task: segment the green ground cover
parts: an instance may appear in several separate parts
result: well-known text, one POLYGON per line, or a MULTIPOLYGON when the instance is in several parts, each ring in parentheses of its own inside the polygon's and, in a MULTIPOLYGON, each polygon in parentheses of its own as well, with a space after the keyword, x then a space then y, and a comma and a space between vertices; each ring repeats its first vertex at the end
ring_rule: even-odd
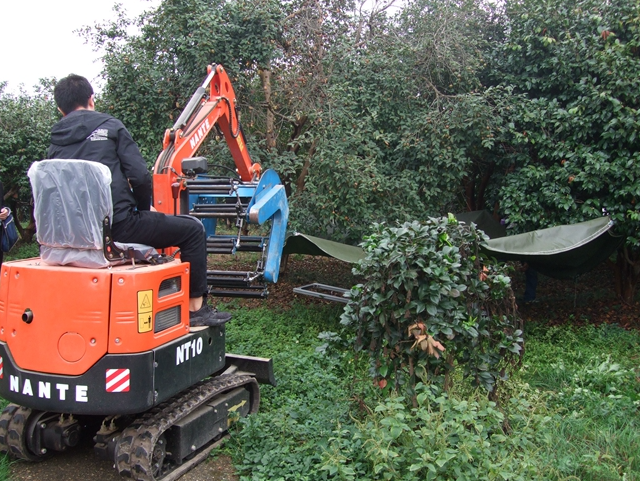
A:
POLYGON ((384 399, 368 379, 366 363, 358 362, 348 347, 350 335, 339 330, 340 308, 297 305, 286 313, 260 309, 237 311, 228 333, 229 351, 273 357, 279 387, 264 389, 261 412, 243 421, 226 449, 232 454, 241 480, 392 479, 397 480, 462 479, 640 480, 640 442, 637 437, 639 423, 640 385, 638 381, 639 333, 609 325, 580 327, 529 325, 526 334, 526 350, 521 368, 503 387, 498 404, 489 401, 485 392, 460 385, 447 394, 434 387, 419 385, 418 408, 397 397, 384 399))

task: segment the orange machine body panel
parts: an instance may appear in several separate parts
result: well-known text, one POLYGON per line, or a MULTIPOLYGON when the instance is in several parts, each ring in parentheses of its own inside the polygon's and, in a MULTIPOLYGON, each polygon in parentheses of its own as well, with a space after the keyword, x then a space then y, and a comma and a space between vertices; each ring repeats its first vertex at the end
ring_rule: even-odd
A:
POLYGON ((178 338, 189 332, 189 313, 188 309, 189 277, 190 264, 176 261, 158 266, 140 265, 133 269, 129 266, 120 266, 112 269, 111 290, 111 316, 108 351, 109 354, 127 354, 147 351, 178 338), (175 311, 177 316, 170 318, 179 322, 157 331, 161 314, 175 311), (162 284, 170 282, 169 286, 161 290, 162 284), (179 285, 175 286, 169 281, 178 280, 179 285))
POLYGON ((82 375, 107 353, 132 353, 148 351, 185 334, 188 330, 188 274, 189 264, 176 261, 158 266, 140 265, 134 267, 127 265, 103 269, 95 269, 47 265, 38 258, 3 263, 0 275, 0 340, 6 342, 17 365, 22 369, 46 373, 65 375, 82 375), (158 314, 164 319, 163 311, 168 309, 172 316, 158 333, 155 325, 158 314))

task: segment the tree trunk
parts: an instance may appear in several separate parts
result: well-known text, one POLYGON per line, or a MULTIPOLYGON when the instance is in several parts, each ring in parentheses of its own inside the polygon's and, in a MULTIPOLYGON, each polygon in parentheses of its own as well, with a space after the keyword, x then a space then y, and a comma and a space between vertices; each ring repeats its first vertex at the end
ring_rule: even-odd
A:
POLYGON ((495 168, 495 162, 490 162, 483 174, 478 189, 476 197, 476 210, 481 210, 485 208, 485 201, 484 197, 486 190, 495 168))
POLYGON ((29 221, 26 227, 23 227, 24 221, 21 217, 21 211, 19 207, 17 202, 12 202, 10 206, 14 217, 14 221, 17 229, 20 235, 20 239, 25 243, 29 243, 33 242, 33 238, 36 232, 36 226, 34 214, 33 209, 33 205, 30 205, 29 214, 30 212, 29 221))
MULTIPOLYGON (((465 192, 465 200, 468 211, 473 211, 485 209, 485 198, 484 198, 486 190, 495 168, 495 162, 490 162, 483 171, 479 166, 474 167, 471 173, 463 178, 463 185, 465 192)), ((475 164, 479 164, 479 161, 475 160, 475 164)))
POLYGON ((463 182, 465 193, 465 199, 467 211, 476 211, 475 200, 475 182, 473 178, 469 176, 464 176, 463 182))
POLYGON ((302 170, 296 181, 296 195, 300 195, 305 189, 306 182, 306 178, 308 174, 311 163, 311 159, 315 152, 317 144, 317 139, 314 140, 310 148, 302 170))
POLYGON ((620 300, 626 304, 632 304, 634 300, 638 283, 640 279, 640 252, 632 249, 625 245, 618 250, 615 266, 615 283, 616 293, 620 300))
POLYGON ((265 98, 266 112, 266 131, 265 138, 267 150, 272 151, 276 149, 275 122, 275 115, 273 110, 274 108, 271 102, 272 87, 271 82, 271 73, 270 65, 259 71, 265 98))
POLYGON ((288 149, 291 153, 297 154, 300 148, 301 144, 296 140, 303 132, 308 119, 308 115, 303 115, 296 118, 296 120, 291 122, 293 129, 290 138, 290 145, 288 149))

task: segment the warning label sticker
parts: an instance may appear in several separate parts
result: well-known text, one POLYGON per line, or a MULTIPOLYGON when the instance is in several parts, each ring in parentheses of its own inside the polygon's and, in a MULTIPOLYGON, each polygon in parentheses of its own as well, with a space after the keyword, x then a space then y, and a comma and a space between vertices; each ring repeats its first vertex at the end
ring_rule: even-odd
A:
POLYGON ((153 327, 153 290, 146 290, 144 291, 138 291, 137 295, 138 297, 138 329, 139 333, 142 333, 151 331, 153 327))

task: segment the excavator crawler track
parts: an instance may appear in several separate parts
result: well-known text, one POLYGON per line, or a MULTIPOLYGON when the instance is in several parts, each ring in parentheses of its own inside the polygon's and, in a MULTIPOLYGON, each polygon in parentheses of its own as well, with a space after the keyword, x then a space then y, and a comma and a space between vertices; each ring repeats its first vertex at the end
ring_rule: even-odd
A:
POLYGON ((250 392, 251 400, 249 413, 257 412, 259 405, 259 390, 257 382, 253 377, 245 375, 224 375, 201 382, 190 389, 146 413, 124 430, 116 449, 116 467, 122 476, 141 481, 172 481, 206 458, 206 454, 202 455, 204 451, 208 452, 217 445, 216 441, 225 433, 211 433, 210 441, 187 459, 177 464, 165 462, 167 455, 165 434, 170 428, 200 407, 212 401, 217 397, 240 387, 246 388, 250 392))
POLYGON ((31 437, 30 421, 34 412, 30 409, 14 404, 9 404, 3 411, 0 417, 0 452, 8 453, 13 458, 31 461, 40 461, 46 458, 46 451, 39 453, 32 453, 28 446, 30 435, 31 437))

